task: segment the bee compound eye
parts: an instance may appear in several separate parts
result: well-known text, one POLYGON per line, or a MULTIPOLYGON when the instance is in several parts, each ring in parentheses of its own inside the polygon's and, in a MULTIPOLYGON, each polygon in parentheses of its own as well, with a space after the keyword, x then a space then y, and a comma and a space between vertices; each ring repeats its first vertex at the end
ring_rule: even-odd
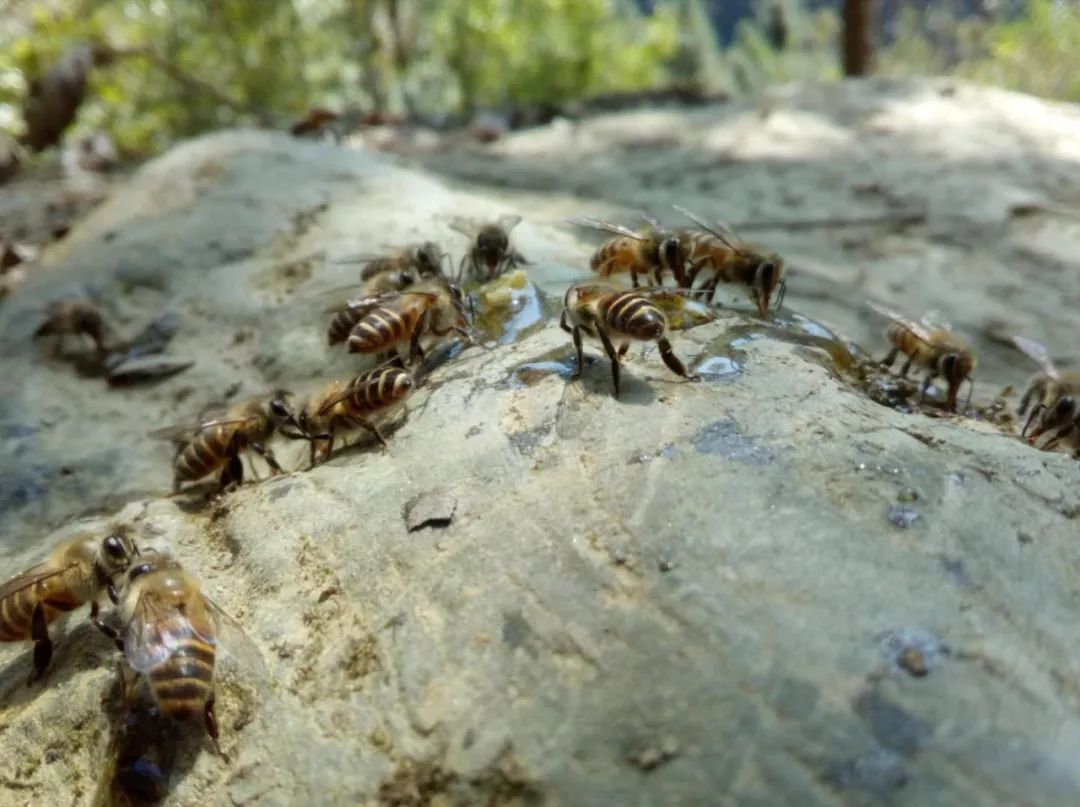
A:
POLYGON ((125 557, 127 553, 123 542, 119 536, 115 535, 111 535, 104 540, 103 545, 106 554, 112 558, 120 558, 125 557))
POLYGON ((139 577, 150 572, 153 566, 149 563, 142 563, 132 567, 128 574, 129 581, 133 581, 139 577))

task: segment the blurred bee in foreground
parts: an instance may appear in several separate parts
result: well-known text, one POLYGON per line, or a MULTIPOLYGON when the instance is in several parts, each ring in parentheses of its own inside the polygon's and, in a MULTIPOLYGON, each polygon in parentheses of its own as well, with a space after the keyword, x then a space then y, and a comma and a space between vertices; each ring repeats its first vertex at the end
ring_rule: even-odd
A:
POLYGON ((905 376, 914 363, 928 371, 921 388, 923 399, 932 381, 940 374, 948 384, 945 409, 955 413, 959 388, 965 379, 969 381, 969 392, 965 410, 969 406, 973 389, 972 375, 977 363, 975 357, 946 322, 933 322, 933 318, 928 316, 921 323, 917 323, 892 310, 870 302, 868 306, 891 322, 885 334, 892 348, 880 364, 890 369, 900 353, 908 357, 900 370, 900 375, 905 376))
POLYGON ((448 224, 451 228, 473 240, 472 246, 459 263, 457 281, 462 282, 466 277, 481 282, 490 281, 521 264, 530 263, 510 243, 510 232, 523 220, 517 215, 504 215, 492 222, 485 222, 459 217, 452 218, 448 224))
POLYGON ((299 416, 299 432, 284 432, 289 438, 310 440, 311 446, 310 464, 315 466, 317 451, 323 461, 331 457, 337 430, 342 427, 359 426, 370 432, 385 449, 388 445, 385 438, 371 419, 377 415, 382 415, 402 404, 414 388, 415 383, 412 374, 398 367, 391 366, 374 369, 358 376, 347 383, 334 382, 315 394, 302 409, 299 416))
POLYGON ((570 287, 565 296, 559 327, 573 335, 577 362, 573 378, 579 378, 583 370, 583 334, 600 340, 611 362, 614 397, 620 395, 620 361, 628 350, 631 341, 655 341, 659 348, 661 358, 671 371, 690 381, 700 380, 698 376, 690 373, 674 353, 665 333, 668 327, 667 317, 651 298, 657 294, 668 296, 679 293, 660 289, 648 289, 624 291, 606 285, 585 283, 570 287), (617 351, 613 343, 617 341, 622 343, 617 351))
POLYGON ((300 429, 289 392, 281 390, 271 395, 251 399, 229 407, 206 409, 197 423, 170 426, 151 433, 151 437, 173 440, 178 446, 174 461, 174 492, 185 482, 196 482, 220 469, 220 489, 242 483, 244 470, 240 452, 249 449, 260 455, 275 474, 283 472, 267 443, 277 429, 286 424, 300 429))
POLYGON ((240 626, 203 593, 197 581, 169 554, 154 551, 145 553, 128 569, 119 592, 117 606, 121 629, 117 631, 106 625, 102 629, 117 642, 131 668, 146 678, 153 700, 165 717, 183 721, 201 717, 205 729, 220 756, 219 733, 215 712, 215 669, 220 638, 230 652, 255 669, 263 669, 258 652, 240 626))
POLYGON ((424 356, 422 341, 427 335, 440 339, 453 331, 470 341, 466 326, 465 299, 460 287, 441 278, 417 284, 404 291, 372 296, 349 301, 335 316, 328 333, 329 344, 338 343, 343 323, 348 319, 354 322, 344 339, 349 353, 372 354, 382 358, 392 358, 397 355, 399 345, 409 344, 409 362, 424 356))
POLYGON ((657 221, 642 215, 647 227, 640 231, 594 218, 567 218, 568 223, 609 233, 615 236, 601 245, 593 254, 590 260, 590 269, 603 278, 622 273, 630 273, 633 288, 639 288, 639 275, 652 275, 657 286, 662 285, 665 274, 671 274, 679 287, 686 286, 685 267, 688 256, 686 245, 680 239, 678 234, 664 229, 657 221))
POLYGON ((778 255, 762 253, 744 242, 722 225, 710 225, 700 217, 681 207, 675 208, 696 223, 701 230, 690 229, 679 231, 687 252, 689 265, 686 271, 686 287, 693 287, 700 274, 708 278, 696 288, 703 299, 712 300, 720 283, 741 285, 747 287, 761 317, 768 313, 773 295, 778 291, 775 309, 780 309, 786 292, 785 269, 783 260, 778 255))
POLYGON ((116 807, 154 803, 165 797, 176 756, 177 749, 171 721, 163 716, 149 693, 140 692, 138 675, 132 676, 122 660, 118 662, 119 703, 108 705, 114 715, 111 727, 111 739, 108 751, 109 760, 102 778, 108 796, 102 799, 95 799, 95 804, 106 804, 116 807))
POLYGON ((1046 432, 1070 428, 1079 413, 1076 398, 1080 390, 1080 371, 1059 371, 1051 359, 1045 346, 1036 341, 1017 336, 1012 338, 1016 347, 1037 364, 1041 371, 1030 380, 1020 402, 1018 413, 1022 418, 1031 405, 1031 411, 1020 434, 1025 437, 1034 420, 1036 426, 1028 438, 1032 444, 1046 432))
POLYGON ((37 339, 49 336, 54 337, 53 352, 55 356, 61 355, 65 337, 69 335, 81 335, 91 339, 99 356, 103 357, 108 351, 106 340, 109 329, 101 309, 88 300, 74 298, 54 301, 47 308, 45 321, 34 331, 33 338, 37 339))
POLYGON ((119 530, 105 537, 85 532, 70 538, 59 545, 41 562, 0 586, 0 642, 34 640, 34 670, 27 684, 43 677, 51 659, 54 646, 48 634, 48 626, 65 614, 89 602, 91 606, 90 619, 97 625, 99 611, 98 598, 102 592, 111 590, 113 576, 126 570, 138 552, 125 531, 119 530))

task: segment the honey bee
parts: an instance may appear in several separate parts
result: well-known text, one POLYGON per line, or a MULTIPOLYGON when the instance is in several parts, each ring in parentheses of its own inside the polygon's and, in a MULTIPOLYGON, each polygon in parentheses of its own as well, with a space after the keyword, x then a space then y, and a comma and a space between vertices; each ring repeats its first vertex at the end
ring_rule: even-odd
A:
POLYGON ((572 334, 577 362, 573 378, 579 378, 583 370, 583 334, 600 340, 611 362, 614 394, 617 399, 620 392, 620 361, 628 350, 631 341, 655 341, 659 348, 661 358, 671 371, 690 381, 700 380, 698 376, 690 373, 674 353, 665 333, 668 323, 665 314, 649 297, 661 289, 650 289, 623 291, 606 285, 585 283, 573 286, 566 293, 560 323, 562 329, 572 334), (616 351, 613 341, 621 341, 620 347, 616 351))
POLYGON ((125 571, 139 551, 124 530, 118 530, 102 539, 100 535, 82 532, 61 543, 43 561, 0 586, 0 642, 34 640, 34 670, 27 684, 42 678, 51 659, 54 645, 48 634, 48 626, 65 614, 89 602, 91 606, 90 619, 97 625, 99 611, 98 598, 102 591, 111 591, 111 580, 114 575, 125 571))
POLYGON ((899 373, 904 377, 914 363, 929 371, 922 384, 921 393, 923 398, 933 379, 941 375, 947 383, 946 410, 955 412, 959 388, 966 378, 969 382, 969 393, 965 408, 969 406, 973 387, 972 375, 977 363, 975 357, 961 340, 951 330, 947 323, 933 323, 929 317, 922 323, 917 323, 889 309, 870 303, 872 309, 890 321, 886 336, 891 346, 891 350, 881 363, 883 367, 891 367, 899 354, 903 353, 907 358, 899 373))
POLYGON ((108 328, 102 311, 94 304, 88 300, 75 298, 53 301, 47 308, 45 321, 34 331, 33 339, 49 336, 55 337, 52 354, 60 356, 66 335, 84 335, 92 340, 99 356, 104 356, 107 352, 106 339, 108 328))
POLYGON ((676 210, 691 219, 701 230, 689 229, 680 232, 680 236, 686 245, 688 265, 686 272, 686 286, 692 289, 700 273, 712 273, 697 290, 704 299, 712 300, 720 282, 746 286, 761 318, 767 315, 774 292, 779 291, 775 308, 780 309, 786 292, 785 266, 782 258, 775 254, 765 254, 748 245, 722 225, 711 225, 695 214, 676 205, 676 210))
POLYGON ((657 221, 642 215, 647 226, 640 231, 594 218, 567 218, 568 223, 609 233, 615 236, 604 243, 592 254, 589 268, 603 278, 626 272, 630 274, 633 287, 639 288, 639 274, 652 275, 657 286, 662 285, 665 273, 671 273, 679 287, 686 286, 685 265, 688 258, 687 248, 678 235, 665 229, 657 221))
POLYGON ((370 420, 373 416, 384 413, 401 404, 414 388, 415 383, 412 374, 398 367, 389 366, 374 369, 358 376, 347 383, 334 382, 314 395, 301 411, 299 417, 299 432, 285 434, 295 439, 308 439, 311 443, 311 466, 316 463, 317 444, 323 443, 321 454, 323 460, 328 459, 332 452, 337 428, 341 426, 357 425, 369 431, 385 449, 388 444, 376 425, 370 420))
POLYGON ((215 712, 215 668, 220 638, 238 656, 243 651, 257 657, 258 653, 237 623, 203 593, 197 581, 170 555, 160 552, 146 552, 127 570, 118 597, 119 633, 105 625, 106 632, 115 638, 131 668, 146 678, 152 698, 164 716, 178 721, 201 717, 205 729, 220 756, 219 734, 215 712))
POLYGON ((275 473, 284 473, 266 442, 284 423, 299 429, 290 393, 280 390, 269 396, 260 396, 229 407, 205 409, 198 423, 170 426, 151 433, 152 437, 172 440, 178 445, 174 463, 174 492, 185 482, 195 482, 220 469, 220 489, 224 489, 232 484, 241 484, 243 477, 242 450, 249 449, 260 455, 275 473))
POLYGON ((418 244, 410 245, 386 254, 362 254, 340 259, 336 263, 361 263, 365 264, 361 274, 361 279, 365 284, 386 273, 405 273, 417 280, 433 278, 442 274, 443 260, 445 256, 437 244, 428 241, 418 244))
POLYGON ((528 260, 510 245, 510 232, 521 222, 521 215, 504 215, 492 222, 481 222, 456 216, 448 222, 451 228, 473 240, 472 246, 459 263, 457 279, 459 283, 466 277, 482 282, 492 280, 507 271, 515 268, 520 264, 529 264, 528 260))
MULTIPOLYGON (((408 342, 409 346, 409 362, 424 355, 420 340, 429 334, 441 338, 453 331, 470 340, 466 327, 465 298, 459 286, 444 280, 433 280, 411 287, 405 291, 352 300, 345 306, 349 317, 355 321, 345 340, 348 352, 379 355, 396 354, 398 345, 408 342)), ((345 312, 341 312, 332 322, 328 336, 332 345, 336 338, 345 312)))
POLYGON ((1021 400, 1017 413, 1022 417, 1034 402, 1021 434, 1025 436, 1035 418, 1039 416, 1035 429, 1028 439, 1033 443, 1045 432, 1069 427, 1077 417, 1078 411, 1076 398, 1080 390, 1080 371, 1058 371, 1044 345, 1032 340, 1017 336, 1013 338, 1013 343, 1040 367, 1041 371, 1030 380, 1021 400))

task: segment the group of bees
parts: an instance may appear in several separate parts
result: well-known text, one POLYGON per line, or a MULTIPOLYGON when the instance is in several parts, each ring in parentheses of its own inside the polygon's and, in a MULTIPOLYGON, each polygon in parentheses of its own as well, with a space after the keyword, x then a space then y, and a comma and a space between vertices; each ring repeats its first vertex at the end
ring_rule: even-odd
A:
MULTIPOLYGON (((341 430, 363 428, 386 448, 375 419, 403 403, 417 385, 425 352, 444 339, 460 338, 470 343, 475 301, 463 284, 482 285, 528 262, 511 244, 510 236, 521 217, 507 215, 489 223, 455 219, 450 225, 473 240, 453 277, 443 269, 447 256, 430 241, 387 254, 353 256, 341 262, 362 264, 358 295, 328 309, 327 344, 373 357, 375 366, 346 381, 335 381, 299 403, 284 389, 230 406, 205 410, 197 421, 155 433, 175 442, 174 487, 217 475, 220 490, 243 482, 242 455, 249 450, 261 456, 275 473, 282 471, 268 443, 277 435, 310 443, 310 464, 329 458, 341 430)), ((215 650, 219 633, 235 625, 170 554, 140 551, 121 530, 102 538, 81 534, 58 547, 46 560, 0 587, 0 641, 34 641, 32 682, 43 675, 53 651, 48 626, 64 614, 90 602, 90 620, 119 645, 131 669, 143 676, 162 714, 180 719, 200 717, 216 747, 218 734, 214 711, 215 650), (104 591, 115 606, 113 626, 100 619, 98 599, 104 591)), ((745 243, 727 228, 679 208, 691 225, 673 230, 646 216, 638 229, 592 218, 570 219, 572 223, 610 236, 593 254, 589 266, 599 278, 572 285, 565 294, 559 325, 571 335, 576 355, 575 379, 583 370, 583 337, 598 340, 610 361, 614 396, 620 394, 620 366, 632 342, 654 342, 666 367, 685 380, 697 380, 670 347, 665 303, 674 298, 713 302, 721 284, 745 289, 761 318, 782 304, 786 289, 784 260, 745 243), (616 281, 629 275, 629 287, 616 281)), ((902 376, 915 365, 925 371, 922 394, 939 375, 947 385, 945 409, 955 411, 962 382, 972 382, 976 358, 948 327, 928 321, 917 323, 888 308, 873 307, 890 322, 886 333, 891 349, 882 364, 889 368, 903 353, 902 376)), ((1047 449, 1067 440, 1080 448, 1080 422, 1076 400, 1080 374, 1059 372, 1041 345, 1018 337, 1015 344, 1041 366, 1022 397, 1019 414, 1029 413, 1023 432, 1033 442, 1048 433, 1047 449)), ((103 320, 87 303, 58 303, 36 335, 84 334, 102 351, 103 320)))

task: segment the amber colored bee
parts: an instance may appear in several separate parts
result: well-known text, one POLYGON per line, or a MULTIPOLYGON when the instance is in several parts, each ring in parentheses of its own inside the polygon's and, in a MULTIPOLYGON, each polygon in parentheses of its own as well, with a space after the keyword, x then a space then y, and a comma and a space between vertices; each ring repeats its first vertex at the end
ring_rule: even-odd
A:
POLYGON ((966 378, 969 382, 969 394, 965 409, 969 406, 973 387, 972 375, 977 363, 976 358, 946 323, 933 323, 928 319, 922 323, 917 323, 887 308, 869 302, 871 308, 891 322, 885 334, 892 347, 889 353, 880 364, 885 367, 891 367, 899 354, 903 353, 907 358, 900 371, 902 376, 907 374, 913 363, 929 371, 922 384, 921 392, 923 396, 933 380, 940 374, 948 385, 946 400, 946 410, 955 412, 959 388, 966 378))
POLYGON ((92 340, 100 357, 107 352, 106 340, 108 327, 101 311, 94 303, 84 299, 73 298, 54 301, 48 307, 45 320, 35 331, 33 335, 35 339, 47 336, 55 337, 53 351, 56 356, 61 353, 64 338, 68 335, 84 335, 92 340))
POLYGON ((593 218, 576 218, 566 219, 569 223, 609 233, 615 236, 604 243, 594 252, 590 260, 590 268, 601 277, 607 278, 613 275, 629 272, 634 289, 639 286, 639 274, 652 275, 657 286, 662 285, 665 273, 672 274, 678 286, 685 286, 685 265, 689 254, 678 234, 666 230, 653 219, 643 216, 647 226, 641 231, 593 218))
POLYGON ((712 300, 720 283, 735 284, 747 287, 761 317, 768 313, 774 292, 779 291, 775 308, 780 309, 786 290, 784 259, 775 254, 766 254, 747 244, 721 225, 711 225, 685 208, 675 208, 696 223, 701 230, 689 229, 679 232, 688 254, 688 266, 686 272, 686 286, 692 288, 700 275, 708 278, 696 289, 704 299, 712 300))
POLYGON ((1033 340, 1017 336, 1012 341, 1021 351, 1038 365, 1041 371, 1030 380, 1021 400, 1017 413, 1022 417, 1034 402, 1021 434, 1025 436, 1034 419, 1039 416, 1036 427, 1030 436, 1030 442, 1034 442, 1045 432, 1070 426, 1078 415, 1077 397, 1080 392, 1080 371, 1060 371, 1053 362, 1045 346, 1033 340))
POLYGON ((105 627, 117 640, 130 667, 146 677, 152 697, 165 717, 186 721, 201 716, 206 731, 220 754, 219 734, 215 713, 215 667, 219 639, 231 637, 230 652, 248 648, 257 655, 240 627, 202 592, 198 583, 170 554, 148 551, 127 570, 118 597, 119 633, 105 627))
POLYGON ((560 326, 572 335, 576 351, 577 364, 573 378, 579 378, 583 369, 582 334, 600 339, 611 362, 614 394, 617 399, 620 392, 620 361, 629 348, 631 341, 656 341, 662 360, 675 374, 692 381, 700 380, 698 376, 689 373, 683 363, 675 355, 665 334, 668 324, 665 314, 649 297, 655 292, 672 293, 657 289, 623 291, 605 285, 585 283, 573 286, 566 292, 560 326), (617 351, 614 345, 615 341, 622 342, 617 351))
POLYGON ((321 135, 330 125, 339 120, 340 116, 335 112, 325 107, 317 106, 308 110, 304 117, 291 124, 290 133, 297 137, 309 137, 321 135))
POLYGON ((112 576, 126 570, 138 549, 122 529, 102 538, 97 534, 83 532, 61 543, 43 561, 0 586, 0 642, 34 640, 34 670, 28 683, 43 677, 53 652, 53 643, 48 634, 48 626, 64 614, 74 610, 89 602, 91 606, 90 618, 97 625, 99 612, 98 599, 102 591, 110 589, 112 576))
POLYGON ((371 418, 385 413, 403 403, 415 386, 412 374, 397 366, 386 366, 363 373, 347 383, 334 382, 314 395, 300 412, 299 419, 300 433, 286 433, 290 438, 311 440, 311 464, 315 465, 317 444, 322 444, 321 457, 325 460, 332 454, 336 430, 342 426, 359 426, 370 432, 385 449, 389 445, 371 418))
MULTIPOLYGON (((395 354, 399 345, 409 343, 409 362, 424 355, 420 340, 429 335, 441 338, 453 331, 469 339, 466 329, 465 298, 459 286, 444 280, 434 280, 418 284, 404 291, 354 300, 347 303, 348 315, 356 320, 345 341, 349 352, 380 355, 395 354)), ((331 324, 330 338, 333 340, 341 314, 331 324)))
POLYGON ((472 246, 460 261, 457 278, 460 283, 466 276, 480 282, 489 281, 521 264, 530 263, 510 245, 510 232, 521 222, 521 215, 504 215, 491 222, 485 222, 459 217, 452 218, 448 224, 451 228, 473 240, 472 246))
POLYGON ((242 451, 249 449, 260 455, 275 473, 283 472, 267 443, 276 430, 286 423, 299 429, 290 393, 280 390, 269 396, 260 396, 229 407, 205 410, 197 423, 170 426, 152 433, 152 437, 174 440, 178 444, 174 463, 174 490, 179 490, 183 482, 195 482, 221 469, 220 488, 242 483, 243 476, 242 451))

